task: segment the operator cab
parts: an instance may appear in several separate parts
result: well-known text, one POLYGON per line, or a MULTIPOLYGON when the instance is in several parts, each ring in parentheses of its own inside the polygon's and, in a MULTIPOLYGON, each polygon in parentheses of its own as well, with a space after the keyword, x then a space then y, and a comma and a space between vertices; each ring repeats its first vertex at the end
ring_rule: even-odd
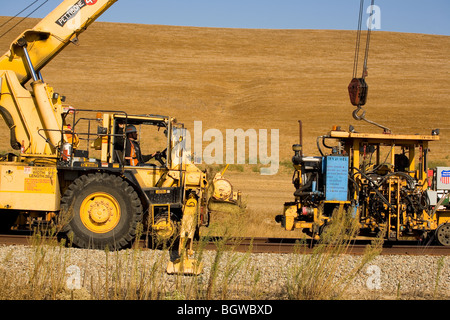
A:
POLYGON ((154 157, 143 164, 137 166, 160 166, 165 167, 167 163, 167 150, 171 140, 168 135, 170 122, 168 117, 160 116, 138 116, 116 115, 113 118, 113 129, 112 148, 113 161, 124 166, 131 166, 125 156, 125 152, 127 136, 125 131, 128 126, 135 126, 137 133, 137 141, 143 155, 154 155, 154 157))
POLYGON ((184 138, 186 131, 182 124, 177 124, 175 119, 168 116, 152 115, 129 115, 124 112, 112 112, 95 110, 69 109, 63 112, 63 127, 61 131, 61 144, 57 146, 60 152, 59 167, 71 167, 119 169, 125 167, 134 167, 171 168, 173 164, 177 165, 180 161, 179 153, 184 158, 189 155, 184 152, 184 138), (136 140, 142 155, 153 155, 152 159, 135 165, 131 165, 125 161, 126 135, 126 127, 131 125, 134 127, 137 135, 136 140))
MULTIPOLYGON (((68 151, 58 164, 58 168, 63 172, 65 180, 74 180, 87 171, 92 172, 101 172, 109 174, 121 175, 134 186, 138 186, 140 194, 155 206, 153 214, 157 215, 159 211, 178 209, 183 206, 184 192, 184 172, 188 170, 180 160, 185 159, 189 154, 184 152, 184 138, 187 133, 182 124, 177 124, 175 119, 167 116, 151 115, 129 115, 124 112, 74 109, 65 113, 65 123, 66 128, 70 123, 70 129, 62 130, 66 136, 77 136, 79 143, 73 143, 74 139, 64 138, 64 145, 69 145, 68 151), (138 147, 143 155, 155 155, 148 161, 140 161, 134 165, 125 161, 139 158, 132 156, 127 158, 126 146, 127 136, 127 126, 132 126, 135 133, 133 145, 137 151, 134 142, 139 143, 138 147)), ((200 180, 203 173, 197 169, 189 174, 189 183, 197 183, 197 178, 200 180)))

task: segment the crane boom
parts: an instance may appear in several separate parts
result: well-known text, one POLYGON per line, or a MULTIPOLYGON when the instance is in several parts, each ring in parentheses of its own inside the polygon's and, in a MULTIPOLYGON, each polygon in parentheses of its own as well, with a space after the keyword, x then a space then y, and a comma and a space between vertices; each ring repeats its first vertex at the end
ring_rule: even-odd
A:
POLYGON ((25 31, 13 41, 8 52, 0 57, 0 70, 10 70, 14 71, 19 81, 23 85, 33 78, 33 72, 38 74, 41 69, 69 44, 77 41, 77 36, 80 34, 93 22, 113 4, 118 0, 65 0, 42 20, 33 28, 25 31), (34 69, 31 71, 26 60, 27 58, 23 48, 26 44, 29 59, 34 69))
POLYGON ((57 154, 57 147, 61 144, 62 112, 62 101, 58 94, 53 93, 53 88, 44 83, 39 71, 70 43, 76 43, 79 35, 117 0, 65 0, 33 28, 25 31, 13 41, 8 52, 0 57, 0 113, 10 130, 10 144, 13 149, 20 150, 22 154, 31 154, 53 156, 57 154), (31 90, 24 89, 25 84, 30 81, 31 90))

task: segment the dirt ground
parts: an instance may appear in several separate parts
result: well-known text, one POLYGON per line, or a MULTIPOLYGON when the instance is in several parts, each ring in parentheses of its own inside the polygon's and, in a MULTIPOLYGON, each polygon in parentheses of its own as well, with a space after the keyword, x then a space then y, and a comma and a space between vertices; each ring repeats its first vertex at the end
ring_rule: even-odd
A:
MULTIPOLYGON (((292 174, 282 173, 270 176, 252 172, 226 172, 224 177, 232 183, 234 191, 240 191, 242 195, 242 200, 246 207, 244 213, 238 217, 240 221, 235 233, 242 232, 242 236, 267 237, 301 238, 302 234, 297 230, 291 231, 287 231, 282 228, 280 224, 275 222, 276 215, 282 214, 284 202, 294 200, 293 192, 295 191, 291 181, 292 174)), ((228 221, 229 216, 221 212, 212 212, 212 221, 228 221)), ((203 232, 208 232, 204 229, 203 232)))
POLYGON ((293 201, 293 194, 295 190, 291 181, 291 175, 285 174, 266 176, 255 173, 226 173, 225 177, 232 182, 234 188, 240 190, 244 199, 247 203, 247 209, 259 212, 271 211, 272 212, 278 214, 282 213, 284 201, 293 201))

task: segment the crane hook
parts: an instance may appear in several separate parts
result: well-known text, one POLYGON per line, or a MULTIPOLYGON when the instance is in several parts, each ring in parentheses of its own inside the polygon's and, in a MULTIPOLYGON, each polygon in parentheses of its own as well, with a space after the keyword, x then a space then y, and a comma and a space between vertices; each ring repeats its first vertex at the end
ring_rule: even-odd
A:
POLYGON ((352 114, 354 119, 359 121, 360 120, 364 120, 365 118, 366 111, 361 108, 361 106, 358 106, 357 109, 354 110, 352 114), (361 110, 362 112, 362 114, 358 115, 358 114, 361 110))

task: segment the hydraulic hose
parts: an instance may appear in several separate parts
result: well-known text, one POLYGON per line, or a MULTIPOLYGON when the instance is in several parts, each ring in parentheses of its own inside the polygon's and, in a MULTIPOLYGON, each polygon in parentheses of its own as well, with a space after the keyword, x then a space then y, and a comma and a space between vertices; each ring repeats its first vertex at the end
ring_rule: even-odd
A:
POLYGON ((5 108, 1 106, 0 107, 0 113, 8 127, 10 131, 10 143, 11 147, 15 150, 20 150, 21 148, 21 144, 17 141, 15 132, 15 128, 16 126, 12 117, 9 111, 5 108))

